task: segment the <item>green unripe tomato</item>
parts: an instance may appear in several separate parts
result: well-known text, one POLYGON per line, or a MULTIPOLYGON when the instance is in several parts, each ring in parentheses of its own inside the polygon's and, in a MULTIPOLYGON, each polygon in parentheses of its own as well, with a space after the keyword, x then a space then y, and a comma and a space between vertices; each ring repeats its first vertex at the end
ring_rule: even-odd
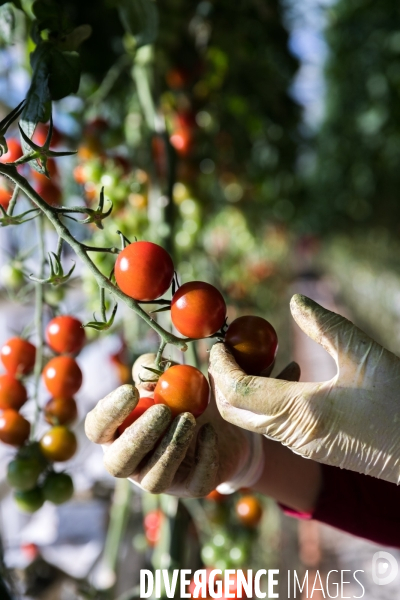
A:
POLYGON ((44 499, 41 488, 36 487, 32 489, 27 491, 18 491, 14 493, 14 498, 19 509, 24 512, 30 513, 34 513, 42 507, 44 503, 44 499))
POLYGON ((42 470, 42 465, 36 457, 24 458, 17 457, 8 464, 7 471, 7 478, 9 485, 17 490, 22 491, 30 490, 35 487, 39 476, 42 470))
POLYGON ((61 504, 70 500, 74 492, 74 488, 72 479, 67 473, 53 473, 55 472, 49 474, 44 482, 42 489, 44 498, 55 504, 61 504))

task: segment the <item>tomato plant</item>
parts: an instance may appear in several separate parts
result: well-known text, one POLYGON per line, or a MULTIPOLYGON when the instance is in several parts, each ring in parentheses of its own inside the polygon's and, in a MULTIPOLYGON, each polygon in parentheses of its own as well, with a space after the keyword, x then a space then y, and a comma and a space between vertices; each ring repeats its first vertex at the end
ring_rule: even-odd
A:
POLYGON ((72 398, 65 399, 61 398, 51 398, 44 407, 44 415, 45 419, 49 424, 56 425, 68 425, 74 422, 77 417, 77 406, 76 401, 72 398))
POLYGON ((119 434, 122 434, 125 429, 135 422, 139 417, 143 415, 146 410, 155 404, 154 399, 150 397, 144 397, 139 399, 139 401, 137 405, 123 422, 118 428, 119 434))
POLYGON ((243 316, 234 320, 229 326, 226 332, 225 338, 225 342, 231 351, 238 365, 249 375, 259 375, 263 369, 270 367, 274 361, 278 347, 278 339, 275 330, 271 324, 263 318, 256 316, 243 316))
POLYGON ((176 365, 171 367, 160 376, 154 391, 154 400, 155 404, 166 404, 171 410, 173 418, 184 412, 190 412, 196 417, 200 416, 206 409, 209 401, 209 385, 207 380, 203 374, 197 368, 187 365, 176 365))
POLYGON ((59 425, 51 428, 43 435, 40 441, 40 449, 43 454, 49 461, 56 462, 63 462, 69 460, 76 453, 77 447, 77 442, 75 434, 65 426, 59 425))
POLYGON ((35 487, 39 476, 43 469, 43 465, 39 459, 35 457, 17 457, 8 464, 7 471, 7 479, 10 486, 18 490, 23 491, 29 490, 35 487))
POLYGON ((46 328, 46 339, 49 346, 52 350, 60 354, 63 353, 71 353, 75 354, 80 352, 86 341, 86 334, 81 321, 74 317, 69 315, 61 315, 52 319, 48 324, 46 328))
POLYGON ((260 521, 262 517, 263 512, 262 507, 256 496, 248 495, 244 496, 237 501, 235 508, 236 514, 238 518, 242 524, 248 527, 255 527, 260 521))
POLYGON ((17 337, 15 337, 8 340, 2 347, 0 353, 1 362, 2 362, 7 372, 12 375, 21 374, 25 375, 31 372, 35 364, 36 350, 35 346, 27 340, 17 337))
POLYGON ((32 489, 25 491, 18 491, 14 493, 14 498, 18 507, 24 512, 31 513, 35 512, 40 509, 43 505, 45 500, 41 489, 40 487, 36 487, 32 489))
POLYGON ((42 492, 45 499, 55 504, 61 504, 70 500, 74 492, 74 488, 72 478, 66 473, 60 473, 52 472, 47 475, 42 487, 42 492))
POLYGON ((43 379, 47 389, 53 397, 63 399, 69 399, 81 388, 83 378, 81 370, 76 361, 72 357, 66 356, 59 356, 50 360, 45 367, 43 371, 43 379))
POLYGON ((148 301, 157 299, 167 291, 171 284, 174 273, 174 266, 170 255, 160 246, 151 242, 145 241, 138 241, 129 245, 119 253, 115 266, 115 278, 119 287, 124 293, 138 301, 148 301))
POLYGON ((182 285, 173 296, 171 306, 171 319, 174 325, 179 332, 186 337, 201 338, 211 336, 221 329, 224 324, 226 315, 226 304, 220 292, 213 286, 205 282, 197 281, 193 281, 182 285))
POLYGON ((18 411, 27 400, 27 392, 25 386, 17 379, 12 375, 7 373, 0 375, 0 409, 5 409, 12 408, 18 411))
POLYGON ((5 443, 17 447, 22 446, 29 436, 30 432, 30 423, 19 413, 13 409, 0 410, 0 440, 5 443))

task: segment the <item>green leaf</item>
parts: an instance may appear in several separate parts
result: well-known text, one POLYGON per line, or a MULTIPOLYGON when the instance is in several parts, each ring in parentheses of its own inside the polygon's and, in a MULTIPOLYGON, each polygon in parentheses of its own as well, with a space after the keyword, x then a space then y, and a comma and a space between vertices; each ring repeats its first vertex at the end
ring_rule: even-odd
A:
POLYGON ((86 24, 76 27, 72 32, 67 35, 63 37, 62 41, 58 42, 57 45, 58 49, 65 51, 65 50, 70 51, 77 50, 82 43, 91 36, 92 31, 92 27, 86 24))
POLYGON ((153 0, 120 0, 118 5, 119 15, 122 23, 126 31, 130 33, 135 39, 137 47, 143 46, 154 42, 157 36, 159 19, 156 5, 153 0))
POLYGON ((0 6, 0 47, 3 47, 9 45, 13 42, 13 39, 15 27, 15 14, 13 4, 8 2, 0 6))
POLYGON ((75 51, 61 51, 54 47, 52 48, 50 60, 50 67, 49 88, 52 100, 58 100, 72 93, 76 93, 79 87, 81 68, 79 54, 75 51))
MULTIPOLYGON (((49 119, 51 108, 51 101, 48 82, 49 78, 49 46, 44 43, 37 47, 31 58, 31 62, 34 67, 34 72, 30 88, 27 95, 25 107, 21 117, 20 125, 27 136, 31 139, 38 121, 45 122, 49 119)), ((28 144, 21 138, 22 147, 25 153, 30 151, 28 144)), ((36 164, 31 164, 34 168, 36 164)))

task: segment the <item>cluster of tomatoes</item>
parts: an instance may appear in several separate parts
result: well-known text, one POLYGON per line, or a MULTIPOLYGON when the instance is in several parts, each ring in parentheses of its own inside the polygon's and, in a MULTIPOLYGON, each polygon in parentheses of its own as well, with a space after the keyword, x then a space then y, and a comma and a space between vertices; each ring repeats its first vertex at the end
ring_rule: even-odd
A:
MULTIPOLYGON (((47 168, 51 179, 46 176, 25 165, 17 168, 22 169, 30 180, 33 187, 43 199, 50 205, 58 205, 61 203, 62 195, 59 170, 54 159, 50 158, 47 161, 47 168)), ((2 163, 14 162, 23 156, 23 151, 19 140, 15 137, 11 137, 7 139, 8 151, 0 159, 2 163)), ((6 211, 12 196, 13 189, 3 176, 0 183, 0 204, 6 211)), ((48 125, 39 122, 32 138, 33 142, 42 147, 46 141, 48 130, 48 125)), ((53 128, 51 143, 52 148, 61 144, 62 137, 57 129, 53 128)))
MULTIPOLYGON (((257 375, 271 366, 275 358, 278 342, 275 330, 268 322, 260 317, 246 316, 240 317, 231 323, 224 332, 226 321, 226 305, 223 297, 217 288, 208 283, 200 281, 192 281, 182 285, 173 293, 171 303, 171 320, 176 330, 186 338, 195 339, 217 336, 224 339, 238 363, 248 374, 257 375)), ((168 252, 159 245, 146 241, 137 241, 126 246, 119 254, 115 264, 114 272, 117 285, 127 295, 139 302, 148 302, 155 301, 166 293, 172 284, 175 272, 173 262, 168 252)), ((120 427, 120 433, 154 403, 169 405, 173 415, 188 411, 196 417, 200 416, 207 407, 209 399, 209 385, 203 374, 197 368, 187 365, 173 365, 160 375, 155 387, 153 398, 142 398, 132 413, 120 427)))
POLYGON ((48 361, 42 372, 42 378, 46 388, 51 396, 43 408, 43 417, 52 426, 42 436, 38 442, 29 439, 31 431, 31 424, 19 411, 29 398, 25 384, 25 377, 30 375, 35 366, 36 350, 35 346, 27 340, 17 337, 11 338, 1 347, 0 358, 7 373, 0 375, 0 441, 18 448, 17 455, 8 465, 8 481, 15 490, 15 498, 19 507, 28 512, 33 512, 41 507, 46 499, 58 504, 67 501, 73 495, 73 482, 68 474, 54 471, 52 463, 68 461, 76 453, 77 443, 75 435, 68 427, 77 418, 77 405, 73 397, 82 384, 82 373, 74 357, 82 348, 85 342, 85 332, 80 321, 73 316, 63 315, 51 319, 46 328, 46 340, 50 350, 59 354, 48 361))

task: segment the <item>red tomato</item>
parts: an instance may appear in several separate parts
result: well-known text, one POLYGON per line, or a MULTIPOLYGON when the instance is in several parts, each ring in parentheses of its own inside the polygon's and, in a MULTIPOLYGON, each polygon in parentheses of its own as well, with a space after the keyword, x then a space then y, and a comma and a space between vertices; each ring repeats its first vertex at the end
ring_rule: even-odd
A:
POLYGON ((203 374, 197 368, 187 365, 176 365, 171 367, 160 376, 154 391, 154 400, 155 404, 166 404, 171 410, 173 418, 182 412, 191 412, 195 418, 199 416, 206 410, 209 400, 209 385, 207 380, 203 374))
POLYGON ((227 500, 227 496, 223 494, 222 494, 215 489, 216 490, 211 491, 206 497, 205 495, 205 499, 208 500, 218 503, 222 503, 226 501, 227 500))
POLYGON ((163 518, 163 514, 161 510, 154 510, 147 513, 144 518, 143 523, 145 532, 145 536, 150 546, 155 546, 158 541, 160 537, 160 530, 163 518))
POLYGON ((36 191, 42 198, 45 202, 51 206, 55 206, 60 204, 62 197, 62 192, 60 187, 55 183, 51 180, 44 177, 39 181, 35 182, 34 186, 33 186, 36 191))
POLYGON ((124 293, 138 301, 154 300, 160 297, 167 291, 171 284, 174 273, 174 266, 170 255, 160 246, 151 242, 143 241, 138 241, 127 246, 118 256, 115 266, 115 276, 117 284, 124 293))
POLYGON ((11 138, 7 140, 8 151, 0 157, 0 162, 3 163, 14 162, 20 158, 23 154, 21 146, 17 138, 11 138))
POLYGON ((271 324, 263 318, 256 316, 243 316, 234 320, 229 326, 226 332, 225 338, 225 342, 231 351, 238 365, 249 375, 259 375, 263 369, 268 368, 274 362, 278 347, 278 339, 275 331, 271 324))
POLYGON ((118 428, 119 434, 122 434, 125 429, 135 422, 139 417, 143 415, 146 410, 155 404, 154 399, 149 397, 144 397, 139 399, 139 401, 137 405, 123 422, 118 428))
POLYGON ((18 411, 11 409, 6 409, 1 411, 0 412, 0 440, 5 443, 17 447, 22 446, 29 436, 30 432, 30 424, 18 411))
POLYGON ((86 183, 87 179, 85 173, 85 171, 83 165, 78 164, 73 170, 73 175, 74 179, 79 185, 83 185, 86 183))
POLYGON ((192 147, 193 139, 190 129, 184 128, 180 128, 175 131, 170 137, 170 141, 172 145, 180 156, 187 156, 190 152, 192 147))
POLYGON ((46 403, 44 410, 44 416, 46 421, 52 425, 68 425, 74 422, 77 417, 77 408, 76 401, 72 398, 67 399, 53 398, 46 403))
POLYGON ((255 527, 261 520, 263 511, 260 503, 255 496, 248 495, 240 498, 236 504, 235 510, 238 517, 242 524, 248 527, 255 527))
MULTIPOLYGON (((49 129, 49 125, 42 123, 38 123, 37 125, 32 139, 33 139, 34 143, 42 147, 46 141, 49 129)), ((50 144, 50 147, 58 146, 62 140, 62 134, 53 126, 52 136, 50 144)))
POLYGON ((45 367, 42 374, 45 385, 52 396, 61 399, 69 399, 79 390, 82 384, 82 373, 77 363, 72 357, 66 356, 59 356, 50 360, 45 367))
POLYGON ((86 338, 86 334, 81 321, 72 316, 66 315, 61 315, 52 319, 48 324, 46 328, 46 339, 48 344, 52 350, 58 353, 71 353, 75 354, 79 352, 85 344, 86 338))
POLYGON ((171 306, 171 318, 172 322, 178 331, 186 337, 203 338, 213 335, 224 325, 226 313, 226 304, 220 292, 213 286, 207 283, 199 281, 194 281, 182 285, 173 296, 171 306))
POLYGON ((0 409, 12 409, 19 410, 27 400, 27 393, 26 389, 22 383, 12 375, 7 373, 0 375, 0 409))
POLYGON ((12 196, 12 191, 5 187, 0 187, 0 205, 5 209, 3 210, 7 210, 12 196))
POLYGON ((1 349, 0 356, 2 362, 7 372, 12 375, 19 374, 27 374, 31 372, 35 364, 36 350, 35 346, 28 341, 18 337, 15 337, 8 340, 1 349))
POLYGON ((50 461, 55 462, 63 462, 69 460, 76 453, 77 447, 77 442, 75 434, 65 426, 60 425, 51 428, 43 435, 39 443, 42 454, 50 461))

